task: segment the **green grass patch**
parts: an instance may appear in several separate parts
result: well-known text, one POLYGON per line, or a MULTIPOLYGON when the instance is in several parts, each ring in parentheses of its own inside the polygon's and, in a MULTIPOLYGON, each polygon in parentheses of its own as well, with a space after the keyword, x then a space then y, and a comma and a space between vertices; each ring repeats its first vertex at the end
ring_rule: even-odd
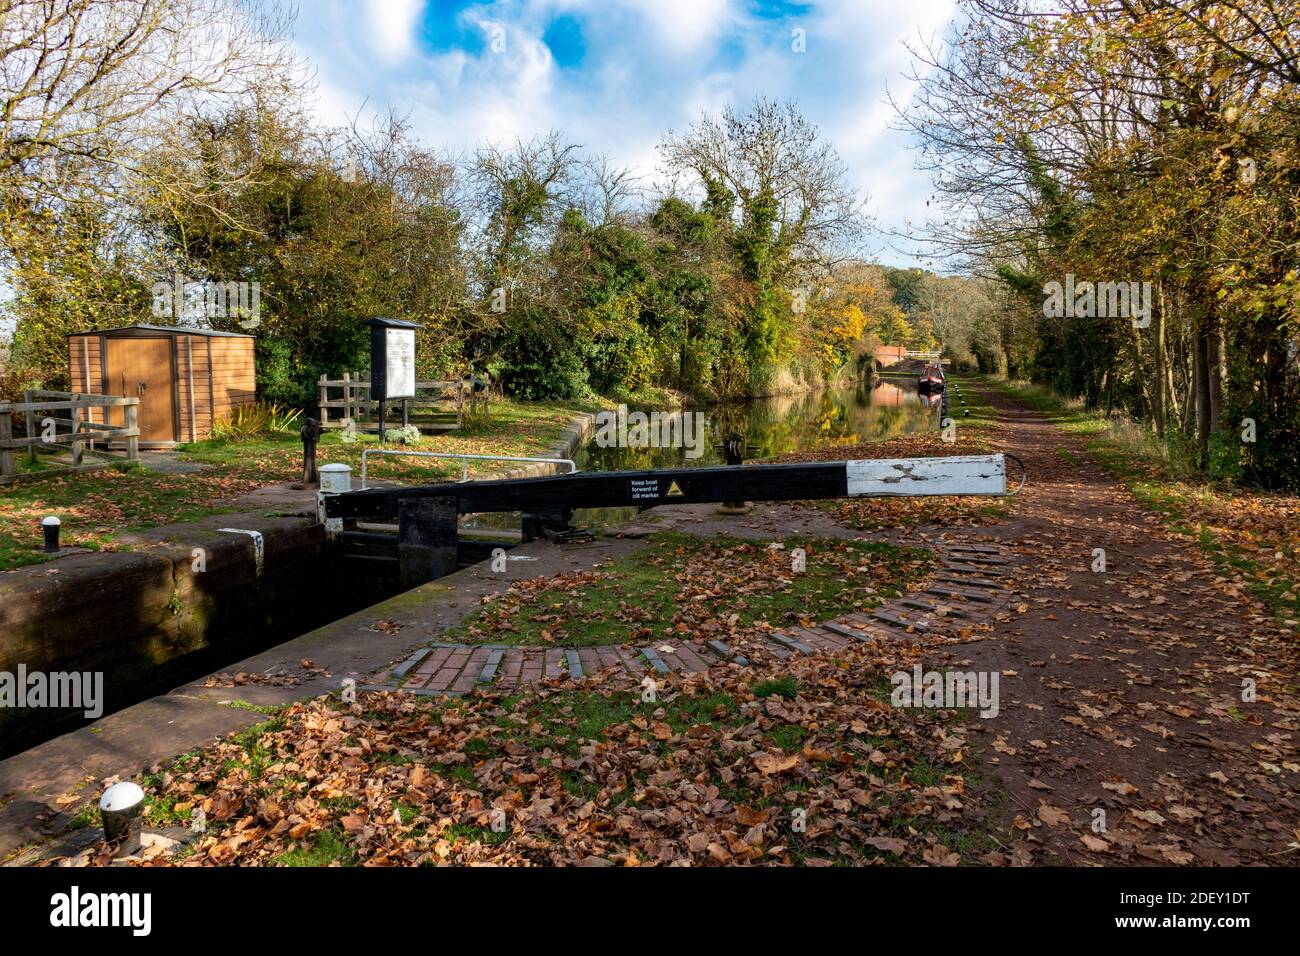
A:
POLYGON ((775 695, 788 700, 794 700, 798 693, 798 682, 794 677, 787 675, 777 678, 764 680, 757 683, 753 686, 752 691, 756 697, 763 698, 775 695))
POLYGON ((838 539, 787 538, 777 550, 763 543, 731 538, 700 538, 676 532, 661 532, 648 539, 645 548, 598 569, 523 582, 458 626, 449 639, 475 642, 568 646, 606 645, 726 632, 730 627, 779 626, 824 620, 850 611, 868 609, 897 594, 928 571, 933 559, 931 552, 881 543, 838 539), (804 570, 795 570, 795 549, 803 549, 804 570))
POLYGON ((285 852, 272 859, 271 864, 288 867, 322 867, 334 865, 345 866, 357 865, 358 859, 355 848, 349 844, 341 831, 335 828, 331 828, 314 832, 304 841, 305 845, 285 852))
MULTIPOLYGON (((227 865, 354 866, 384 855, 389 863, 546 862, 565 858, 564 834, 587 831, 597 840, 591 851, 606 857, 634 854, 643 861, 666 841, 698 863, 734 861, 851 864, 873 859, 912 863, 935 838, 970 862, 995 839, 968 810, 974 769, 932 746, 936 735, 895 710, 862 706, 880 675, 846 659, 832 682, 782 668, 705 685, 668 686, 654 701, 643 700, 639 685, 580 685, 542 692, 401 701, 390 695, 369 699, 360 713, 328 697, 290 705, 264 724, 247 729, 146 778, 149 825, 184 824, 177 807, 210 798, 237 799, 238 808, 221 820, 209 815, 207 835, 186 849, 190 858, 227 865), (287 814, 301 811, 313 824, 299 839, 243 822, 274 802, 287 814), (858 839, 867 834, 898 836, 898 854, 858 839), (963 810, 935 815, 953 793, 960 796, 963 810), (489 809, 506 808, 505 829, 492 828, 489 809), (747 856, 735 840, 761 822, 748 839, 753 852, 747 856), (238 829, 252 839, 226 849, 238 829), (398 857, 387 853, 394 839, 403 849, 398 857), (686 844, 696 834, 716 843, 686 844), (623 833, 624 820, 643 822, 623 833), (809 830, 794 825, 806 813, 809 830), (373 827, 388 833, 375 841, 373 827), (358 827, 353 813, 370 822, 358 827)), ((921 722, 950 719, 924 712, 914 717, 921 722)))

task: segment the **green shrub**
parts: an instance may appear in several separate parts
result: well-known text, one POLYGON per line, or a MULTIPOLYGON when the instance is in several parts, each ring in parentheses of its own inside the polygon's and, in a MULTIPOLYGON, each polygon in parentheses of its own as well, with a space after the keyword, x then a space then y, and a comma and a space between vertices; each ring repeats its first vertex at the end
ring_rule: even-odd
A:
POLYGON ((420 443, 422 436, 418 426, 412 424, 408 424, 399 428, 385 429, 384 441, 388 443, 399 443, 405 445, 414 445, 420 443))
POLYGON ((271 433, 288 433, 294 431, 302 410, 283 407, 277 403, 255 402, 237 407, 227 416, 215 422, 210 437, 220 440, 240 440, 271 433))
POLYGON ((557 336, 534 333, 519 333, 509 337, 503 348, 498 374, 508 394, 523 400, 569 400, 589 397, 592 392, 588 377, 589 362, 593 348, 590 340, 578 335, 565 339, 557 336))

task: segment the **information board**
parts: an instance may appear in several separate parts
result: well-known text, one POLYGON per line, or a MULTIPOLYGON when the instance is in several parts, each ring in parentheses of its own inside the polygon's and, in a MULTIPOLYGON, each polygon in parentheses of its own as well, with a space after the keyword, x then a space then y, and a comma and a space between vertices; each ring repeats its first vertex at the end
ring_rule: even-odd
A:
POLYGON ((369 321, 371 336, 371 399, 380 403, 391 401, 401 401, 414 398, 416 393, 415 342, 415 330, 420 327, 414 323, 398 319, 376 318, 369 321))
POLYGON ((415 334, 414 329, 386 328, 385 369, 386 393, 385 398, 392 399, 414 398, 416 389, 415 356, 415 334))

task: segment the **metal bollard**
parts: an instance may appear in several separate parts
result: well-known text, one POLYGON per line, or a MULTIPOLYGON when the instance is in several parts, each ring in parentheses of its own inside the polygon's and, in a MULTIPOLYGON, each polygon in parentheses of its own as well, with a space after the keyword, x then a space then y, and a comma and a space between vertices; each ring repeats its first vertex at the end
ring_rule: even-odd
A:
POLYGON ((727 465, 740 465, 743 461, 743 455, 745 448, 745 436, 733 431, 728 435, 723 444, 724 457, 727 465))
POLYGON ((108 788, 101 797, 100 804, 105 840, 116 847, 116 855, 132 855, 141 848, 141 820, 144 796, 143 790, 134 782, 120 782, 108 788))
MULTIPOLYGON (((740 466, 743 462, 744 452, 746 448, 745 437, 734 430, 725 439, 722 447, 726 464, 730 466, 740 466)), ((744 502, 724 502, 717 511, 723 514, 741 514, 746 513, 750 510, 744 502)))
POLYGON ((330 463, 319 468, 320 484, 318 492, 318 519, 325 527, 327 537, 332 539, 342 532, 342 519, 327 519, 325 512, 325 496, 352 491, 351 467, 341 463, 330 463))
POLYGON ((351 470, 348 464, 332 463, 323 466, 319 469, 320 475, 320 494, 337 494, 352 491, 351 470))
POLYGON ((60 537, 61 521, 57 516, 48 516, 41 521, 44 534, 44 554, 55 554, 61 550, 59 538, 60 537))
POLYGON ((307 418, 301 428, 300 433, 303 444, 303 483, 307 485, 315 485, 319 483, 319 474, 317 466, 317 445, 322 433, 321 426, 315 418, 307 418))

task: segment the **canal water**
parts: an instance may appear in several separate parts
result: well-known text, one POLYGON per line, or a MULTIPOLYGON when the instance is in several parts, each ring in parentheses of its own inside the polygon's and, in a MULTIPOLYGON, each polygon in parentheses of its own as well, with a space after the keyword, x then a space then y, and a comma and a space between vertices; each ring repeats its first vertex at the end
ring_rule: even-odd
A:
MULTIPOLYGON (((699 415, 703 430, 691 429, 690 434, 701 436, 693 449, 683 447, 627 446, 602 447, 598 433, 579 452, 575 459, 579 471, 594 472, 712 466, 726 463, 720 444, 733 431, 746 437, 745 460, 768 458, 789 453, 881 441, 938 427, 940 396, 919 395, 914 376, 865 381, 824 391, 727 403, 685 411, 689 415, 699 415)), ((577 510, 573 523, 590 529, 609 528, 635 517, 637 508, 577 510)), ((467 528, 518 528, 519 518, 517 514, 469 515, 461 523, 467 528)), ((653 410, 634 407, 629 411, 649 413, 653 410)))
POLYGON ((576 460, 580 471, 604 471, 707 466, 725 463, 720 444, 733 431, 746 437, 745 459, 767 458, 795 452, 889 440, 900 435, 936 428, 939 396, 918 395, 914 378, 899 377, 818 392, 727 403, 686 412, 702 416, 703 438, 697 457, 684 448, 632 447, 602 447, 595 437, 586 444, 576 460))

